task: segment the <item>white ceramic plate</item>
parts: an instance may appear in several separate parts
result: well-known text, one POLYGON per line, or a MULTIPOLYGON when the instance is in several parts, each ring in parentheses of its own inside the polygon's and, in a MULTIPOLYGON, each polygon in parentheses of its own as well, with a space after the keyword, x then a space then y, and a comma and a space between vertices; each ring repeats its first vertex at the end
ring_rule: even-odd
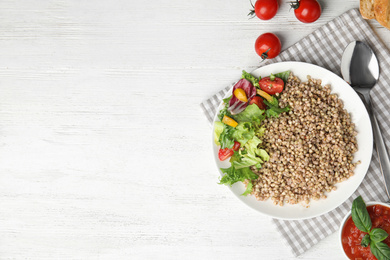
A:
MULTIPOLYGON (((289 70, 303 81, 307 81, 308 74, 313 78, 322 80, 322 85, 330 84, 332 93, 336 93, 343 102, 344 106, 351 115, 351 118, 356 127, 357 134, 358 150, 355 154, 354 161, 361 161, 355 169, 355 174, 347 180, 336 185, 337 190, 326 194, 327 198, 316 201, 311 199, 310 206, 307 208, 299 204, 295 205, 286 204, 283 206, 275 206, 270 199, 266 201, 257 201, 253 195, 241 196, 245 189, 244 185, 240 182, 233 185, 230 189, 239 199, 250 207, 264 214, 277 219, 294 220, 312 218, 328 212, 339 206, 351 196, 363 180, 368 169, 371 159, 373 147, 373 138, 371 124, 367 111, 361 100, 354 90, 341 78, 335 74, 321 67, 311 64, 299 62, 281 62, 262 67, 252 72, 255 77, 263 76, 262 77, 268 76, 272 73, 276 73, 289 70)), ((219 161, 218 156, 218 146, 214 144, 213 129, 212 136, 212 140, 215 160, 218 168, 229 168, 231 163, 227 160, 223 162, 219 161)), ((219 112, 222 108, 222 103, 217 110, 219 112)), ((231 89, 226 96, 227 97, 231 95, 231 89)), ((217 115, 213 120, 218 120, 217 115)))

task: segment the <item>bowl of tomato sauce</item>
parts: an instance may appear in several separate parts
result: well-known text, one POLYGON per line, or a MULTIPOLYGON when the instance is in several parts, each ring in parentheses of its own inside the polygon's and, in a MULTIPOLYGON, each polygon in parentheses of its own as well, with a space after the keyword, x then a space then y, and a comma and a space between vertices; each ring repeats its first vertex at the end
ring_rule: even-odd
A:
MULTIPOLYGON (((364 247, 361 244, 362 239, 367 233, 362 231, 357 228, 352 220, 351 213, 349 213, 343 220, 340 227, 339 235, 341 246, 345 256, 349 259, 369 260, 373 260, 378 259, 371 253, 370 246, 364 247)), ((371 219, 372 224, 372 228, 380 228, 384 230, 390 235, 390 205, 382 202, 369 202, 365 204, 371 219)), ((381 242, 383 242, 390 246, 390 236, 381 242)))

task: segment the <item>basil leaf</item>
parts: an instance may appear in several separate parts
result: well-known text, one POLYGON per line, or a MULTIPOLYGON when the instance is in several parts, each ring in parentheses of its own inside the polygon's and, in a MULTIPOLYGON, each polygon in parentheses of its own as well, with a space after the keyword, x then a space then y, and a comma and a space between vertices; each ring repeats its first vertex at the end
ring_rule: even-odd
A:
POLYGON ((372 242, 370 245, 370 249, 373 255, 379 260, 386 260, 390 259, 390 249, 388 245, 382 242, 372 242))
POLYGON ((372 225, 372 223, 365 204, 361 196, 358 196, 353 202, 351 211, 352 219, 357 228, 362 231, 368 233, 370 232, 372 225))
POLYGON ((382 241, 388 237, 388 235, 385 230, 379 228, 375 228, 371 230, 370 235, 370 239, 375 242, 379 242, 382 241))
POLYGON ((370 244, 371 241, 370 236, 371 235, 366 234, 363 238, 361 242, 361 246, 366 247, 370 244))

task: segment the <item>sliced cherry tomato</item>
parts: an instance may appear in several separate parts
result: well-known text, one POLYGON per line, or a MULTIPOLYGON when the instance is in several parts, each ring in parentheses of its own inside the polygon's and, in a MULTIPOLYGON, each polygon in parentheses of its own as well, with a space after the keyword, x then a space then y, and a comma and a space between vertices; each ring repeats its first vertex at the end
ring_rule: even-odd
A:
POLYGON ((255 50, 258 55, 264 60, 265 59, 271 59, 275 57, 280 54, 281 48, 281 43, 279 39, 275 34, 271 33, 264 33, 257 38, 255 44, 255 50))
POLYGON ((234 151, 238 151, 240 147, 240 143, 236 141, 234 141, 234 144, 232 148, 231 149, 227 148, 221 149, 220 147, 218 154, 219 160, 222 161, 223 161, 230 157, 234 154, 234 151))
POLYGON ((270 77, 263 77, 259 82, 260 88, 265 92, 271 95, 273 95, 277 93, 281 93, 283 90, 284 86, 284 82, 282 79, 275 77, 274 81, 273 79, 272 81, 270 77))
POLYGON ((277 0, 257 0, 254 7, 252 3, 252 6, 254 9, 250 11, 249 15, 254 18, 254 13, 259 19, 264 20, 268 20, 274 17, 278 11, 279 5, 277 0))
POLYGON ((234 153, 233 149, 225 148, 223 149, 219 149, 218 156, 220 161, 223 161, 227 159, 233 155, 234 153))
POLYGON ((235 151, 238 151, 240 147, 240 143, 236 141, 234 141, 234 144, 232 149, 235 151))
POLYGON ((266 105, 265 105, 263 100, 260 96, 256 96, 254 97, 250 100, 249 104, 256 104, 261 110, 265 110, 266 109, 266 105))
POLYGON ((317 0, 296 0, 296 2, 291 2, 291 7, 294 8, 294 13, 297 19, 302 22, 305 23, 311 23, 315 21, 320 17, 321 13, 321 7, 317 0))

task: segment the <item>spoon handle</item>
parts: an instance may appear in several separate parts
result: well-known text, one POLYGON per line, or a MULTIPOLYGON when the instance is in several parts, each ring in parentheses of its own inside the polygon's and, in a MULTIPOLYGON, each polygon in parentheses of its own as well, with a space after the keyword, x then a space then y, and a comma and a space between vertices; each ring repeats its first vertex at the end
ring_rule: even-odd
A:
POLYGON ((381 133, 377 119, 373 112, 373 108, 370 102, 368 111, 371 119, 372 125, 375 144, 376 149, 379 159, 380 166, 384 183, 385 185, 387 195, 390 200, 390 163, 390 162, 387 150, 383 138, 382 133, 381 133))

